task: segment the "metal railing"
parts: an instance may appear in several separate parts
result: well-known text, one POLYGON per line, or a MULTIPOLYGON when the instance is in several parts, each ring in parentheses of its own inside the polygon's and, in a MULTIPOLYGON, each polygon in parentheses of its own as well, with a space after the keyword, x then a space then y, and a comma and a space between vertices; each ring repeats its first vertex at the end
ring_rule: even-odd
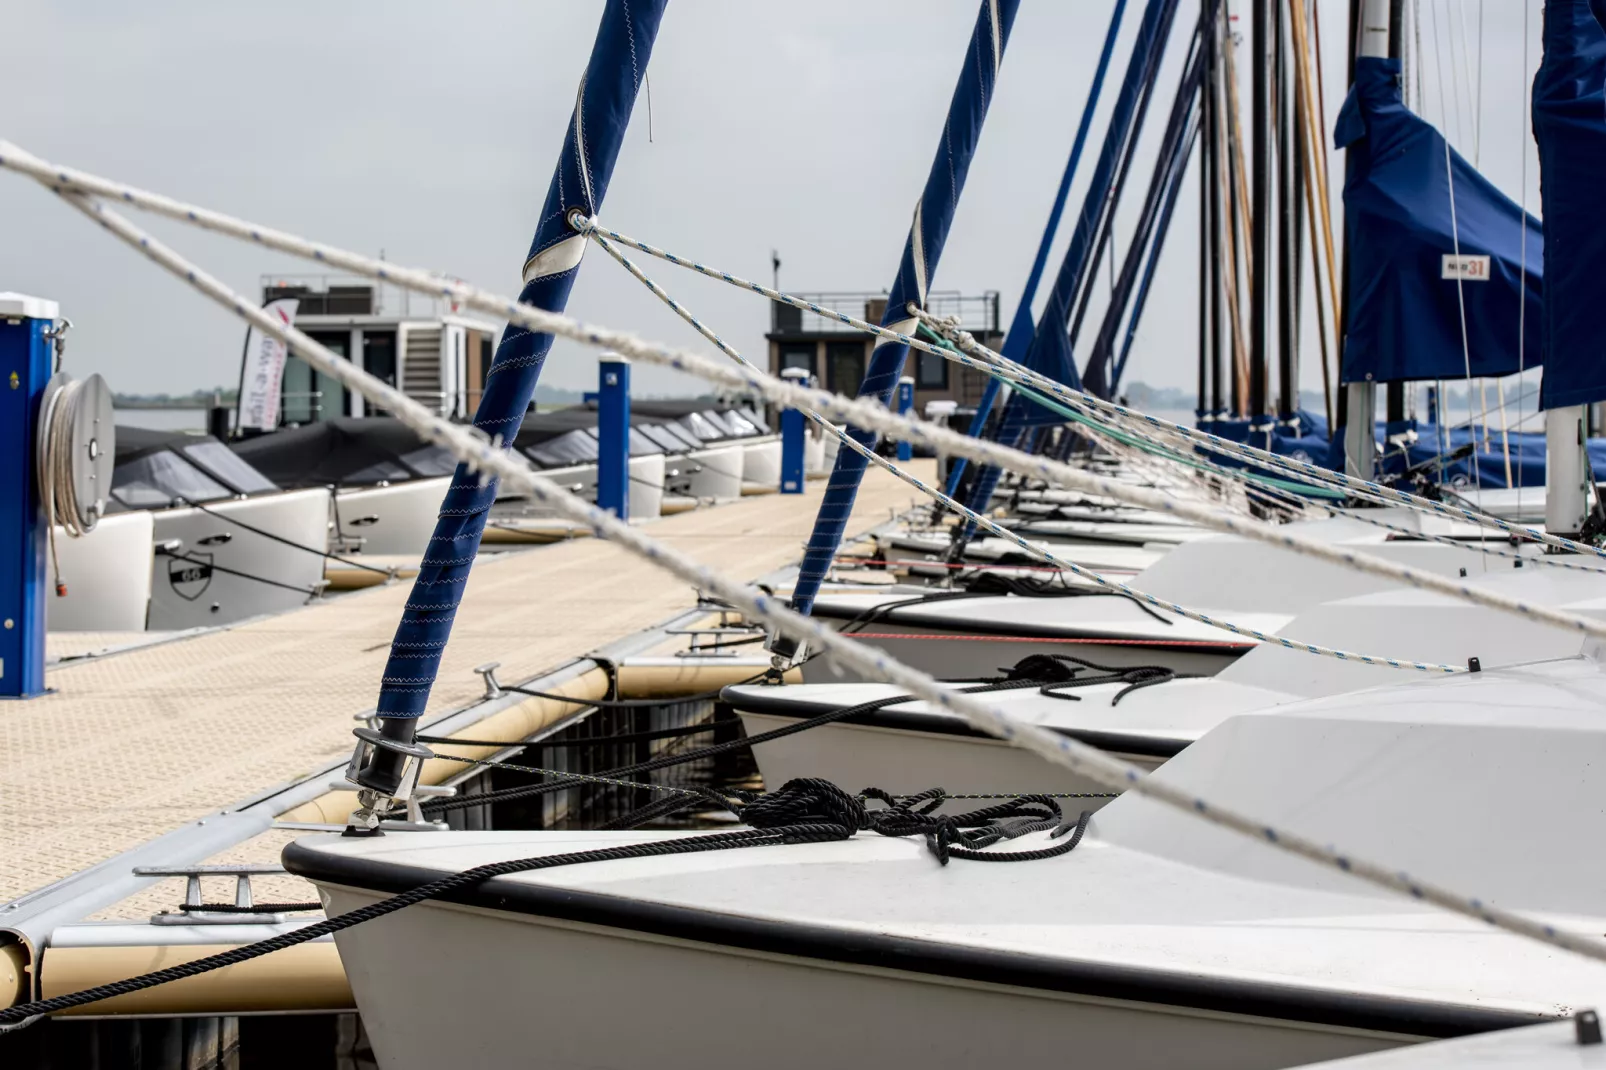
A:
MULTIPOLYGON (((998 291, 987 291, 980 295, 963 295, 957 291, 937 291, 928 294, 927 311, 938 317, 958 315, 964 329, 976 335, 997 333, 1000 321, 998 291)), ((855 334, 861 333, 846 324, 792 306, 771 303, 771 333, 778 335, 855 334)), ((851 292, 797 293, 801 300, 879 324, 885 311, 887 293, 851 292)))
POLYGON ((366 315, 405 318, 434 319, 454 311, 442 299, 362 277, 320 274, 272 274, 259 277, 264 300, 277 296, 301 296, 303 303, 297 316, 326 315, 366 315))

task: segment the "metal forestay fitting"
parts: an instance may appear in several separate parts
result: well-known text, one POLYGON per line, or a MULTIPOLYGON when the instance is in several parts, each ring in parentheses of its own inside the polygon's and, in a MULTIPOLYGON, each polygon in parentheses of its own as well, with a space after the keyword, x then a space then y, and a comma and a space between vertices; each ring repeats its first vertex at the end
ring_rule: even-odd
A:
MULTIPOLYGON (((1452 581, 1351 550, 1343 550, 1257 522, 1231 517, 1158 493, 1084 472, 1048 458, 1034 457, 922 421, 895 416, 881 405, 793 385, 755 370, 736 368, 695 352, 647 342, 627 332, 590 325, 427 272, 397 266, 211 213, 94 179, 81 178, 0 146, 0 166, 29 173, 139 248, 153 247, 154 241, 117 215, 63 187, 110 187, 129 203, 149 203, 172 216, 217 230, 407 288, 447 297, 526 327, 671 368, 751 393, 786 407, 813 407, 843 422, 959 456, 1182 517, 1214 529, 1251 538, 1385 578, 1597 638, 1606 638, 1606 623, 1452 581)), ((1135 414, 1159 428, 1173 428, 1185 436, 1200 437, 1196 432, 1157 418, 1135 414)), ((1366 488, 1402 499, 1414 498, 1362 480, 1351 480, 1366 488)), ((969 362, 969 358, 910 339, 911 344, 969 362)), ((224 287, 225 303, 249 305, 224 287)), ((1104 407, 1112 404, 1080 393, 1077 397, 1104 407)), ((1064 387, 1051 383, 1054 392, 1065 397, 1064 387)), ((1431 502, 1444 515, 1460 515, 1431 502)), ((186 263, 162 246, 164 256, 186 263)), ((1124 407, 1112 406, 1122 414, 1134 415, 1124 407)), ((1555 539, 1535 531, 1535 539, 1555 539)), ((1470 520, 1480 516, 1464 510, 1470 520)), ((1280 464, 1284 459, 1266 454, 1280 464)))
MULTIPOLYGON (((1362 664, 1445 674, 1464 672, 1463 668, 1441 663, 1427 663, 1376 656, 1341 650, 1265 632, 1209 616, 1116 581, 1056 555, 964 505, 866 447, 812 409, 800 410, 811 420, 870 461, 991 534, 1006 540, 1030 555, 1098 585, 1203 624, 1288 649, 1362 664)), ((592 231, 593 240, 690 326, 742 367, 756 370, 755 366, 649 277, 608 239, 592 231)), ((583 220, 583 213, 571 212, 571 226, 583 220)))
MULTIPOLYGON (((1078 741, 1014 719, 970 696, 948 690, 933 678, 793 612, 771 595, 730 579, 568 493, 533 470, 527 461, 468 429, 453 425, 292 327, 286 326, 113 212, 79 194, 63 193, 64 199, 179 278, 293 349, 302 359, 379 406, 389 409, 403 424, 455 454, 472 472, 499 476, 515 488, 590 526, 594 532, 798 639, 819 644, 852 669, 906 688, 912 695, 964 718, 973 726, 1118 791, 1129 790, 1274 847, 1489 925, 1606 963, 1606 944, 1413 878, 1407 873, 1350 856, 1339 850, 1224 808, 1163 781, 1147 778, 1142 770, 1078 741)), ((629 335, 581 328, 578 333, 611 336, 603 345, 622 339, 639 346, 629 335)), ((874 415, 872 406, 840 405, 856 417, 874 415)), ((569 330, 573 321, 551 316, 569 330)), ((642 345, 642 350, 657 354, 663 351, 642 345)), ((786 392, 789 404, 799 400, 786 392)))

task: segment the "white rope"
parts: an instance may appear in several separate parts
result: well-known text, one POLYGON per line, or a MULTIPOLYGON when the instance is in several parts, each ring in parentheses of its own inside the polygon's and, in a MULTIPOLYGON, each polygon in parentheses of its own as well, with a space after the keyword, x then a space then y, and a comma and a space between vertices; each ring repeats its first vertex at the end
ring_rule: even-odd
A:
POLYGON ((73 467, 73 432, 84 382, 79 380, 68 380, 57 390, 51 393, 40 417, 42 436, 36 460, 36 478, 45 518, 48 545, 54 582, 58 597, 66 595, 67 587, 62 578, 55 532, 57 524, 69 538, 79 538, 93 531, 101 515, 92 504, 79 501, 73 467))
MULTIPOLYGON (((1356 495, 1379 503, 1411 507, 1418 511, 1500 530, 1508 535, 1586 556, 1606 558, 1606 550, 1533 528, 1518 525, 1468 507, 1451 506, 1307 462, 1221 439, 1217 436, 1063 387, 1041 376, 1023 375, 1030 388, 1052 392, 1062 401, 1081 401, 1096 407, 1121 422, 1147 425, 1198 447, 1303 477, 1307 482, 1346 489, 1356 495)), ((987 362, 1008 360, 978 342, 967 331, 954 332, 952 341, 987 362)), ((917 318, 940 331, 947 324, 923 311, 916 311, 917 318)))
MULTIPOLYGON (((1252 520, 1225 515, 1168 494, 1097 476, 1056 461, 965 436, 928 422, 896 416, 877 402, 849 398, 783 381, 750 368, 735 367, 694 352, 647 342, 630 333, 584 324, 451 279, 313 243, 213 213, 201 224, 201 210, 144 194, 140 201, 165 201, 169 215, 290 252, 409 288, 453 298, 468 306, 503 315, 519 325, 678 370, 760 396, 783 407, 814 409, 839 421, 925 447, 1190 519, 1205 527, 1242 536, 1378 576, 1396 584, 1412 586, 1591 637, 1606 639, 1606 623, 1546 606, 1532 605, 1497 591, 1475 587, 1345 548, 1337 547, 1252 520)), ((91 182, 0 145, 0 166, 33 174, 49 187, 87 187, 91 182)), ((1121 412, 1192 436, 1199 433, 1114 405, 1121 412)), ((136 203, 135 190, 95 181, 121 191, 121 199, 136 203)), ((1357 481, 1381 493, 1395 493, 1372 483, 1357 481)), ((1077 392, 1077 400, 1093 398, 1077 392)))
MULTIPOLYGON (((805 409, 803 414, 865 458, 996 537, 1004 539, 1030 555, 1102 587, 1191 620, 1241 636, 1252 637, 1258 641, 1337 660, 1359 662, 1363 664, 1446 674, 1467 671, 1447 664, 1410 661, 1346 651, 1262 631, 1227 620, 1218 619, 1114 580, 1055 554, 1042 545, 1034 543, 951 498, 947 494, 883 458, 814 411, 805 409)), ((755 366, 716 334, 640 269, 609 240, 594 234, 597 243, 682 319, 742 367, 756 370, 755 366)))
MULTIPOLYGON (((538 330, 596 346, 619 348, 604 339, 628 339, 639 347, 645 344, 621 332, 610 332, 517 304, 515 300, 433 273, 400 267, 120 183, 44 161, 0 139, 0 167, 30 175, 50 187, 65 187, 109 197, 189 224, 424 293, 458 301, 538 330)), ((1606 557, 1600 549, 1463 508, 1451 509, 1442 504, 1312 464, 1245 446, 1077 391, 1028 370, 1002 369, 1003 358, 961 331, 955 341, 964 352, 954 352, 865 322, 723 272, 712 270, 595 224, 594 220, 581 223, 623 244, 728 283, 915 348, 998 377, 1008 383, 1021 383, 1064 400, 1081 400, 1105 413, 1174 433, 1197 447, 1301 475, 1305 480, 1376 494, 1395 504, 1495 528, 1509 534, 1576 553, 1606 557)), ((696 355, 659 346, 638 353, 641 359, 674 365, 676 359, 701 360, 696 355)), ((726 376, 714 374, 704 376, 727 383, 726 376)), ((922 321, 937 322, 919 309, 922 321)))
POLYGON ((1477 921, 1606 963, 1606 944, 1415 878, 1399 870, 1351 856, 1338 849, 1215 805, 1088 745, 1028 723, 1017 721, 973 696, 945 689, 933 678, 797 614, 769 594, 730 579, 567 492, 532 469, 528 461, 469 428, 450 423, 311 339, 303 331, 284 325, 99 202, 79 193, 57 190, 62 198, 180 279, 292 349, 302 359, 392 414, 425 438, 447 448, 475 473, 500 479, 517 492, 524 493, 591 527, 599 535, 729 602, 732 606, 792 637, 829 651, 847 667, 903 687, 916 697, 964 718, 972 725, 1112 789, 1130 791, 1282 850, 1477 921))
MULTIPOLYGON (((596 220, 579 217, 573 220, 579 230, 599 235, 666 261, 834 321, 840 322, 882 339, 899 342, 921 352, 934 354, 1013 384, 1026 386, 1065 401, 1080 401, 1108 415, 1134 421, 1177 435, 1194 446, 1302 476, 1306 481, 1380 496, 1390 503, 1493 528, 1510 535, 1576 553, 1606 558, 1605 550, 1465 508, 1457 508, 1307 462, 1234 442, 1075 390, 1016 363, 977 342, 968 332, 958 331, 951 339, 963 352, 947 349, 765 286, 733 274, 705 266, 600 225, 596 220)), ((920 309, 910 309, 919 321, 936 330, 946 328, 945 322, 920 309)))

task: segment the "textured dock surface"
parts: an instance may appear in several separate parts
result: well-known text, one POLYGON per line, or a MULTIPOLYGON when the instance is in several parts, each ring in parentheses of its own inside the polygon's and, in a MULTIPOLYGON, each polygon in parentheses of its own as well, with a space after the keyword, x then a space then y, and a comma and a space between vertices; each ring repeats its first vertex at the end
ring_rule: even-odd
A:
MULTIPOLYGON (((313 604, 295 612, 103 656, 57 663, 47 674, 53 695, 0 707, 0 904, 46 885, 194 820, 316 771, 350 751, 353 716, 373 706, 386 655, 410 580, 313 604)), ((503 680, 526 679, 693 607, 695 593, 681 581, 608 543, 586 538, 487 559, 473 572, 431 700, 431 715, 465 705, 483 692, 474 665, 500 660, 503 680)), ((766 495, 656 521, 649 533, 731 576, 750 580, 798 560, 824 484, 814 483, 803 496, 766 495)), ((864 531, 913 503, 912 489, 873 468, 862 486, 850 531, 864 531)), ((87 642, 57 644, 64 655, 122 645, 126 637, 99 636, 87 642)), ((916 472, 929 478, 931 462, 916 462, 916 472)))

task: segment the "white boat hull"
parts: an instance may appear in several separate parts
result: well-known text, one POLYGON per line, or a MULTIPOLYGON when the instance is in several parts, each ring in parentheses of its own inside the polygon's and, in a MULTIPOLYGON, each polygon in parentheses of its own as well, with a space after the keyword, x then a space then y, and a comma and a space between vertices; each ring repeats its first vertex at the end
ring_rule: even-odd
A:
POLYGON ((379 555, 422 556, 428 547, 451 477, 438 477, 379 486, 342 489, 335 495, 331 547, 340 553, 343 547, 356 552, 379 555))
MULTIPOLYGON (((774 789, 796 778, 819 777, 854 790, 873 786, 902 796, 937 787, 951 793, 1015 794, 1051 793, 1106 794, 1105 786, 996 739, 866 725, 836 724, 824 726, 752 747, 765 784, 774 789)), ((739 711, 748 737, 797 723, 796 719, 739 711)), ((1065 800, 1066 811, 1096 810, 1109 800, 1102 798, 1065 800)), ((1163 758, 1118 752, 1119 757, 1147 770, 1157 767, 1163 758)), ((986 804, 982 802, 963 802, 947 805, 946 810, 963 812, 986 804)))
POLYGON ((162 631, 225 624, 259 615, 281 612, 307 604, 324 577, 324 559, 319 553, 327 544, 330 507, 330 492, 322 487, 206 504, 207 513, 193 507, 152 512, 155 544, 179 539, 183 559, 157 553, 152 569, 149 630, 162 631), (269 539, 231 523, 235 519, 293 542, 294 546, 269 539))
MULTIPOLYGON (((548 1070, 705 1070, 712 1066, 760 1065, 766 1070, 820 1070, 824 1067, 919 1067, 930 1070, 1081 1065, 1139 1070, 1266 1070, 1394 1048, 1407 1037, 1033 989, 1012 984, 810 959, 762 948, 740 949, 672 937, 464 906, 426 903, 334 937, 380 1063, 387 1070, 494 1070, 537 1063, 548 1070)), ((331 916, 374 902, 379 895, 337 886, 323 886, 331 916)))
POLYGON ((766 436, 743 441, 743 481, 774 489, 779 488, 781 475, 781 443, 778 436, 766 436))
POLYGON ((92 532, 78 539, 69 539, 59 525, 55 530, 55 546, 67 595, 58 597, 53 590, 46 597, 47 627, 49 631, 139 632, 145 630, 151 595, 154 523, 150 512, 140 510, 103 517, 92 532))

